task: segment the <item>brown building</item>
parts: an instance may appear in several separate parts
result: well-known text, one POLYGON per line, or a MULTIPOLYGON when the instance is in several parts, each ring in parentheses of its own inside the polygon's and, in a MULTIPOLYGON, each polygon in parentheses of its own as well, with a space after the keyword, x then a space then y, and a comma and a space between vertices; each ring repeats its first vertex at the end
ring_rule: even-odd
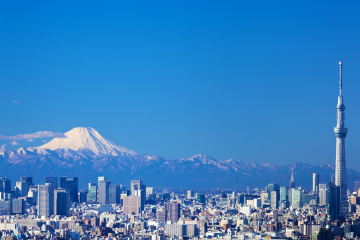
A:
POLYGON ((134 213, 135 214, 139 214, 140 204, 140 197, 136 196, 127 196, 123 198, 123 205, 124 213, 126 214, 130 214, 134 213))

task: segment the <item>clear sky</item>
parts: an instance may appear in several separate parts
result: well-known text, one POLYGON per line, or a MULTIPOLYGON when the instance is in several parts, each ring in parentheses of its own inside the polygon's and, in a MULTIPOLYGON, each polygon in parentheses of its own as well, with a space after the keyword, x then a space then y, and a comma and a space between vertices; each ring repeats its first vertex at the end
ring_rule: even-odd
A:
MULTIPOLYGON (((75 127, 92 127, 105 137, 138 153, 154 154, 171 159, 188 157, 201 152, 222 161, 231 158, 261 163, 266 162, 282 165, 298 162, 317 164, 335 164, 335 139, 332 128, 336 126, 336 109, 338 90, 338 60, 343 61, 343 92, 346 109, 346 124, 349 129, 346 145, 348 167, 360 171, 360 13, 360 1, 95 1, 0 1, 0 135, 10 136, 41 131, 66 132, 75 127)), ((10 149, 39 145, 46 138, 30 142, 22 140, 11 146, 11 141, 0 141, 10 149)))

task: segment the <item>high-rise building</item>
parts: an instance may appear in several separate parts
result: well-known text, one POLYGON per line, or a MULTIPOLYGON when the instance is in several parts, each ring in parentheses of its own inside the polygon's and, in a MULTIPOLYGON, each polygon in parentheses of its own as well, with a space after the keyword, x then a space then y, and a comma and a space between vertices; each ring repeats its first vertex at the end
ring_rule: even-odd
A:
POLYGON ((118 185, 111 184, 113 185, 109 185, 109 204, 120 204, 120 193, 121 195, 120 186, 118 185))
POLYGON ((97 202, 97 188, 96 183, 89 183, 89 201, 92 202, 97 202))
POLYGON ((26 205, 24 199, 12 199, 12 213, 15 214, 25 214, 26 212, 26 205))
POLYGON ((82 190, 81 189, 78 193, 78 195, 79 203, 83 203, 87 202, 87 199, 88 191, 82 190))
POLYGON ((157 214, 157 218, 158 222, 163 223, 167 221, 167 212, 166 210, 164 211, 158 211, 157 214))
POLYGON ((193 195, 193 191, 192 190, 188 190, 187 193, 187 199, 190 199, 193 195))
POLYGON ((327 212, 328 220, 333 221, 338 219, 340 215, 341 211, 340 190, 340 186, 330 185, 327 190, 327 212))
POLYGON ((360 188, 360 181, 355 181, 354 184, 354 191, 352 192, 358 192, 360 188))
POLYGON ((0 178, 0 192, 7 193, 11 193, 11 180, 5 177, 4 178, 0 178))
POLYGON ((140 201, 139 197, 135 196, 124 196, 123 199, 123 205, 124 213, 127 214, 139 214, 140 212, 140 204, 139 206, 140 201))
POLYGON ((99 183, 99 204, 109 204, 109 187, 111 183, 111 181, 107 180, 101 180, 99 183))
POLYGON ((78 177, 60 177, 60 188, 64 188, 69 190, 70 196, 70 201, 73 202, 78 202, 78 177))
POLYGON ((33 178, 31 177, 20 177, 20 181, 26 182, 28 185, 28 186, 32 186, 33 184, 33 178))
POLYGON ((149 197, 149 195, 154 194, 154 190, 153 187, 146 187, 146 199, 150 198, 149 197))
POLYGON ((135 196, 139 196, 141 195, 141 212, 143 209, 145 204, 146 198, 146 185, 143 184, 141 180, 131 180, 131 195, 135 196), (142 194, 139 195, 135 195, 135 191, 137 190, 142 190, 142 194))
POLYGON ((203 194, 197 194, 197 202, 200 203, 205 204, 205 195, 203 194))
POLYGON ((319 205, 322 206, 327 206, 327 189, 320 189, 319 194, 319 205))
POLYGON ((284 186, 280 186, 280 196, 279 205, 280 207, 280 203, 284 202, 285 200, 286 202, 286 207, 288 207, 288 203, 289 199, 288 194, 288 187, 284 186))
POLYGON ((65 216, 69 216, 70 208, 70 191, 67 189, 63 188, 59 188, 54 190, 54 214, 57 215, 65 216))
POLYGON ((276 191, 272 191, 271 194, 271 207, 272 209, 276 209, 278 208, 279 200, 279 193, 276 191))
POLYGON ((173 222, 177 222, 179 220, 180 216, 180 204, 177 202, 170 202, 169 205, 169 220, 173 222))
POLYGON ((53 185, 54 189, 58 188, 58 181, 57 177, 46 177, 46 183, 51 183, 53 185))
POLYGON ((337 111, 337 125, 334 129, 336 140, 336 154, 335 181, 335 185, 340 188, 340 214, 344 217, 347 215, 348 211, 347 182, 346 177, 346 171, 345 148, 345 138, 347 134, 348 130, 345 126, 345 115, 344 113, 345 107, 343 103, 342 88, 342 62, 339 62, 340 72, 339 85, 339 89, 340 93, 338 98, 337 111))
POLYGON ((294 208, 298 208, 302 207, 302 194, 301 190, 297 189, 292 189, 292 207, 294 208))
POLYGON ((293 173, 293 169, 292 171, 291 178, 290 180, 289 189, 295 188, 295 182, 293 173))
POLYGON ((54 211, 54 190, 53 186, 49 183, 45 183, 45 185, 39 185, 38 188, 38 215, 47 217, 53 215, 54 211))
POLYGON ((313 173, 313 191, 314 193, 318 193, 319 191, 319 185, 321 181, 321 174, 317 173, 313 173))
POLYGON ((22 197, 27 196, 28 190, 29 185, 28 184, 26 181, 18 181, 20 182, 16 182, 15 193, 16 197, 22 197))

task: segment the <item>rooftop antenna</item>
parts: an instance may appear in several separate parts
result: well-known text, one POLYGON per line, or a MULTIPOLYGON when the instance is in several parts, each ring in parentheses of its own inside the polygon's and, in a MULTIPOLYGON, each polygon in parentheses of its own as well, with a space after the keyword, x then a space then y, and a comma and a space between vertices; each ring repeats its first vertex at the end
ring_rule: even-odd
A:
POLYGON ((342 61, 339 61, 339 73, 340 77, 339 80, 339 84, 340 96, 342 96, 342 61))

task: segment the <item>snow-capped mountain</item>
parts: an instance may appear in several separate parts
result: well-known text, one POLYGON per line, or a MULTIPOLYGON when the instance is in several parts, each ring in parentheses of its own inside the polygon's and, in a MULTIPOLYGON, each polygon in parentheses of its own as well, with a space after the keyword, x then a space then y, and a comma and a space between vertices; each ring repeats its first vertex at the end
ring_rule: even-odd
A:
POLYGON ((96 155, 110 155, 114 156, 123 155, 134 155, 138 154, 122 146, 116 144, 100 135, 95 129, 88 127, 87 128, 81 127, 76 127, 69 131, 64 134, 66 136, 63 138, 55 138, 49 142, 37 148, 40 149, 48 149, 52 150, 63 149, 72 149, 70 150, 92 153, 96 155))
MULTIPOLYGON (((223 188, 233 188, 244 189, 248 187, 264 187, 270 182, 275 182, 287 186, 290 179, 291 172, 294 171, 296 185, 311 188, 313 172, 322 173, 322 182, 327 183, 334 172, 334 165, 323 165, 317 166, 301 163, 295 163, 285 166, 278 166, 268 163, 261 164, 233 159, 219 161, 209 156, 202 154, 197 154, 191 157, 171 160, 152 155, 138 154, 114 143, 104 138, 95 130, 91 128, 75 128, 65 134, 65 138, 55 138, 47 144, 34 148, 20 148, 16 151, 0 148, 0 177, 8 177, 15 182, 20 176, 32 176, 35 183, 43 183, 46 176, 79 176, 79 187, 84 188, 87 183, 96 181, 98 176, 107 176, 114 183, 129 184, 130 180, 141 178, 149 186, 168 188, 208 189, 223 188)), ((360 179, 360 173, 348 168, 347 175, 349 183, 360 179)))

